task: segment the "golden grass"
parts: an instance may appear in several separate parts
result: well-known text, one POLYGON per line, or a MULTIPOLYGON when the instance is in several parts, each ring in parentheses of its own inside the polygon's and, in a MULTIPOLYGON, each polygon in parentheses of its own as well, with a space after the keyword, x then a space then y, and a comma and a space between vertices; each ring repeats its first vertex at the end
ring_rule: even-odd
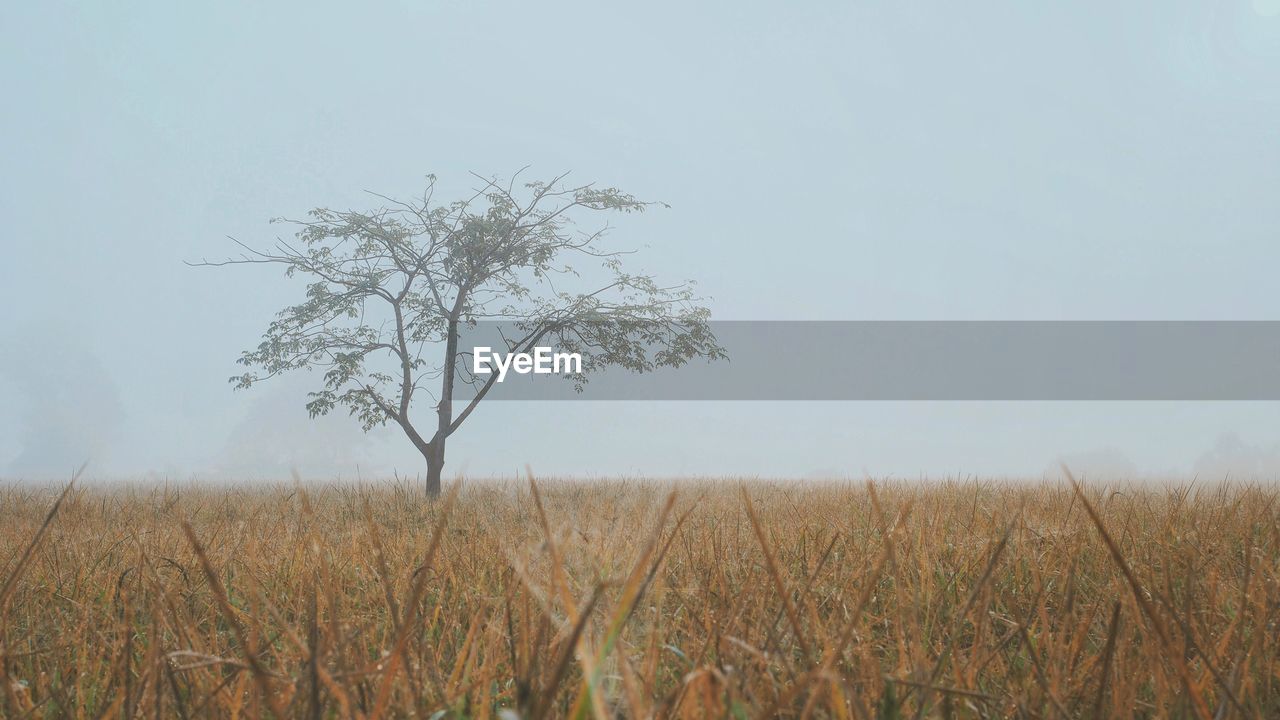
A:
POLYGON ((11 487, 0 491, 0 676, 3 717, 521 717, 835 717, 839 718, 1030 717, 1280 717, 1280 514, 1276 489, 1259 487, 1115 488, 982 483, 858 484, 694 482, 498 483, 475 482, 434 503, 401 485, 72 489, 51 514, 58 492, 11 487))

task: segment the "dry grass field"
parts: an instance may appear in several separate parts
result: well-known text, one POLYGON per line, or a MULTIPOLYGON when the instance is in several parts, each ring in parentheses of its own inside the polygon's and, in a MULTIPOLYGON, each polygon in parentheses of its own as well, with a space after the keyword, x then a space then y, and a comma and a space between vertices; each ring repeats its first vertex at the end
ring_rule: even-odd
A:
POLYGON ((366 486, 73 488, 51 515, 59 492, 17 487, 0 490, 0 674, 3 717, 333 717, 337 718, 760 717, 914 718, 1029 717, 1280 718, 1280 509, 1275 488, 1199 486, 1188 489, 1086 486, 1080 493, 1066 480, 1056 484, 907 483, 468 483, 435 503, 396 483, 366 486))

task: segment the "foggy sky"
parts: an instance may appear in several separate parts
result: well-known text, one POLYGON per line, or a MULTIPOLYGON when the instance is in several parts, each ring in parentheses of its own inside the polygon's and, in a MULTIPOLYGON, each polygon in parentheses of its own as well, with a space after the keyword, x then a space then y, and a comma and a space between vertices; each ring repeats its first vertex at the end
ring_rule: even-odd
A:
MULTIPOLYGON (((616 219, 611 243, 644 248, 631 267, 673 280, 696 279, 718 319, 1280 319, 1276 280, 1280 249, 1280 0, 1226 0, 1222 2, 1048 3, 547 3, 448 2, 347 4, 9 3, 0 12, 0 131, 5 139, 0 183, 0 477, 62 476, 88 458, 100 477, 287 477, 290 468, 325 477, 421 472, 421 458, 389 429, 366 437, 341 415, 312 424, 301 406, 312 375, 233 393, 227 383, 239 351, 254 345, 274 312, 299 294, 269 268, 191 269, 183 261, 227 256, 230 237, 269 243, 280 229, 266 220, 320 206, 367 208, 366 190, 405 197, 419 191, 427 172, 441 176, 441 198, 469 189, 468 171, 548 177, 565 171, 671 204, 670 209, 616 219)), ((448 472, 510 473, 528 463, 546 473, 814 475, 995 473, 1039 475, 1061 457, 1110 473, 1280 474, 1280 408, 1272 403, 561 403, 482 405, 450 443, 448 472)))

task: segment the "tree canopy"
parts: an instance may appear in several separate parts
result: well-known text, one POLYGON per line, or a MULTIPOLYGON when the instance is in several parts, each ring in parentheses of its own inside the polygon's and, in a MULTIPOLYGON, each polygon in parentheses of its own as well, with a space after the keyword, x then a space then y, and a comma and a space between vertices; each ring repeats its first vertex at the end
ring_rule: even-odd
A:
POLYGON ((314 209, 302 220, 275 219, 295 228, 294 240, 279 239, 267 250, 234 240, 243 252, 236 258, 196 265, 279 264, 287 277, 306 277, 305 298, 279 311, 256 348, 243 352, 238 361, 247 369, 230 380, 243 389, 283 373, 304 368, 323 369, 323 380, 306 405, 313 418, 343 406, 368 430, 387 423, 398 425, 427 461, 427 490, 438 494, 446 439, 460 427, 494 386, 498 375, 472 376, 464 367, 471 348, 459 347, 460 332, 481 322, 502 321, 519 331, 504 340, 509 352, 524 352, 541 343, 582 355, 582 370, 566 376, 580 391, 593 372, 611 365, 642 373, 663 366, 677 367, 695 358, 718 359, 725 356, 708 324, 709 312, 689 281, 663 285, 650 275, 625 272, 624 260, 630 251, 606 247, 608 224, 584 231, 577 220, 591 213, 640 213, 654 205, 614 188, 567 184, 564 174, 542 183, 484 178, 469 196, 443 204, 436 201, 436 177, 431 175, 421 196, 405 201, 373 193, 380 205, 367 211, 314 209), (455 412, 454 397, 460 381, 475 386, 469 400, 455 412), (435 421, 424 424, 418 414, 429 403, 435 421))

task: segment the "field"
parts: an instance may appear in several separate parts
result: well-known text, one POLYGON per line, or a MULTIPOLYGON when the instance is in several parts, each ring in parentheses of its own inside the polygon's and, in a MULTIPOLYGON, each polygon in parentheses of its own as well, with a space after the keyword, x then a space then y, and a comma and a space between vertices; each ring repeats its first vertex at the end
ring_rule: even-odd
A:
POLYGON ((0 644, 3 717, 424 717, 805 717, 824 718, 1107 717, 1280 718, 1280 508, 1274 487, 1200 485, 1189 488, 1076 486, 1065 480, 1050 484, 949 483, 469 482, 435 502, 405 484, 72 488, 54 509, 59 492, 12 486, 0 491, 0 644))

